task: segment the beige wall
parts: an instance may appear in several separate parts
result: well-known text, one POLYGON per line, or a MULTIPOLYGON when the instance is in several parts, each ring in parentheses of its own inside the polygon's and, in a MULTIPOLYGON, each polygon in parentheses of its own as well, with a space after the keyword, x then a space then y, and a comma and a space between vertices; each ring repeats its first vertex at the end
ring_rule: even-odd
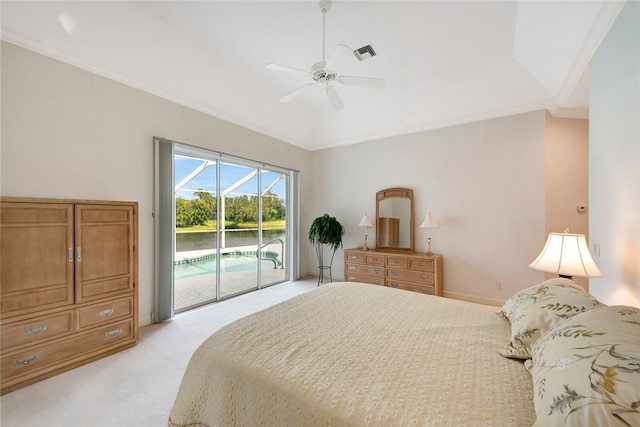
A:
POLYGON ((600 257, 594 258, 603 273, 603 278, 590 279, 590 291, 605 303, 640 306, 640 2, 627 2, 590 64, 590 129, 589 160, 590 235, 592 244, 600 244, 600 257))
MULTIPOLYGON (((550 200, 546 192, 549 156, 563 145, 549 146, 551 129, 565 129, 562 121, 551 120, 541 111, 312 152, 301 149, 6 43, 2 45, 2 128, 1 191, 3 195, 125 200, 137 200, 140 204, 140 312, 143 323, 148 320, 152 305, 153 223, 151 219, 153 186, 153 136, 159 136, 300 170, 301 190, 301 275, 317 273, 315 254, 306 237, 312 219, 326 212, 338 217, 346 228, 345 247, 362 246, 363 230, 356 226, 365 211, 375 217, 375 192, 387 187, 404 186, 415 189, 416 250, 426 252, 426 231, 416 227, 430 210, 441 227, 433 231, 433 250, 445 256, 444 287, 445 295, 498 305, 518 290, 544 279, 544 274, 527 268, 530 262, 537 255, 546 236, 550 200)), ((343 279, 342 249, 335 255, 333 277, 343 279)), ((562 198, 572 210, 576 201, 562 198)), ((375 247, 375 231, 370 232, 370 243, 375 247)), ((570 143, 559 152, 574 146, 570 143)))
MULTIPOLYGON (((375 217, 375 193, 386 187, 407 187, 414 189, 415 201, 416 251, 427 252, 426 231, 416 227, 421 223, 428 211, 432 212, 440 227, 432 232, 433 251, 444 255, 444 295, 488 303, 499 304, 518 290, 543 280, 543 273, 529 269, 528 265, 539 252, 545 239, 545 113, 540 111, 330 149, 313 152, 312 201, 311 214, 315 217, 326 212, 338 218, 346 228, 345 247, 360 247, 363 242, 363 230, 356 226, 365 211, 375 217)), ((339 251, 333 271, 335 277, 343 277, 343 251, 339 251)), ((371 247, 375 246, 375 229, 370 235, 371 247)), ((313 254, 309 244, 309 265, 313 266, 313 254)))
MULTIPOLYGON (((558 119, 547 114, 546 120, 545 187, 545 222, 546 234, 550 232, 563 232, 565 228, 569 228, 569 233, 584 234, 589 242, 588 229, 589 225, 588 202, 588 121, 577 119, 558 119), (577 206, 583 206, 587 208, 587 213, 578 213, 577 206)), ((588 289, 589 279, 574 276, 574 280, 588 289)), ((546 278, 558 277, 553 274, 545 274, 546 278)), ((545 241, 546 235, 540 244, 541 249, 545 241)))
MULTIPOLYGON (((153 300, 153 164, 154 160, 153 137, 158 136, 299 170, 302 199, 301 217, 308 217, 307 200, 311 162, 310 152, 201 113, 7 43, 2 43, 2 113, 0 191, 2 195, 34 197, 49 197, 139 201, 140 318, 143 324, 149 323, 153 300)), ((301 271, 308 271, 304 257, 301 261, 301 271)))

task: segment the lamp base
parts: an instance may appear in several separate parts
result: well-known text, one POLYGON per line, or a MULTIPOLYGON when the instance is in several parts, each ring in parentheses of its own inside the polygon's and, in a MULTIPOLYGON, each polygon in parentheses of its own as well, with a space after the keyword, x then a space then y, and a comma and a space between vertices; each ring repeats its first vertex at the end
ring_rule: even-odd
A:
POLYGON ((364 245, 361 250, 366 251, 370 250, 369 249, 367 245, 367 235, 365 235, 364 244, 364 245))
POLYGON ((428 248, 426 254, 428 256, 432 256, 433 254, 431 246, 431 237, 428 237, 428 248))

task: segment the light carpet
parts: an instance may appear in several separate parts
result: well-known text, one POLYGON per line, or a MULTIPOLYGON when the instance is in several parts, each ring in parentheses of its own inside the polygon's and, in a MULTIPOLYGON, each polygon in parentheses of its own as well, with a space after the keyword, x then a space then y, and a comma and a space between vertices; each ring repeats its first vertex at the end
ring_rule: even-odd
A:
POLYGON ((86 427, 114 426, 141 427, 165 426, 185 369, 193 352, 206 338, 226 324, 317 287, 317 277, 291 282, 286 282, 177 315, 172 321, 140 328, 140 339, 137 346, 5 395, 0 398, 0 423, 2 427, 55 427, 59 426, 86 427))

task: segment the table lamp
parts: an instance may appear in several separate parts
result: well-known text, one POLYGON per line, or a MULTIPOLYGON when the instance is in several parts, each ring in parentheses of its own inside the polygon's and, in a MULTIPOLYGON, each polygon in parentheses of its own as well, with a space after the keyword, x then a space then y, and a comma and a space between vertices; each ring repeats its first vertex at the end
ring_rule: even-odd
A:
POLYGON ((357 226, 364 227, 365 231, 364 232, 364 245, 362 249, 362 250, 367 251, 368 249, 367 242, 368 228, 373 226, 373 225, 368 217, 366 213, 365 213, 360 222, 357 226))
POLYGON ((432 212, 429 212, 422 223, 418 226, 421 228, 427 228, 428 232, 428 247, 426 255, 430 256, 434 255, 433 254, 431 246, 431 229, 434 228, 438 228, 438 226, 433 217, 431 213, 432 212))
POLYGON ((565 229, 564 233, 549 233, 546 243, 538 257, 529 265, 530 268, 538 270, 557 274, 561 277, 570 279, 574 276, 585 277, 601 277, 602 274, 590 255, 585 236, 581 234, 568 234, 569 229, 565 229))

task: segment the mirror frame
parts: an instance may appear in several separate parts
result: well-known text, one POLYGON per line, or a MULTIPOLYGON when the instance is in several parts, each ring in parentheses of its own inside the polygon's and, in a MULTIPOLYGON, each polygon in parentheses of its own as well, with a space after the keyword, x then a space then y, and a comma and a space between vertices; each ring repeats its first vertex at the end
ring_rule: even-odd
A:
POLYGON ((414 253, 414 213, 413 190, 406 188, 389 188, 376 192, 376 250, 380 251, 399 252, 409 252, 414 253), (410 202, 410 214, 408 218, 410 226, 409 247, 393 247, 381 245, 382 240, 380 230, 380 203, 385 200, 391 199, 393 198, 408 199, 410 202))

